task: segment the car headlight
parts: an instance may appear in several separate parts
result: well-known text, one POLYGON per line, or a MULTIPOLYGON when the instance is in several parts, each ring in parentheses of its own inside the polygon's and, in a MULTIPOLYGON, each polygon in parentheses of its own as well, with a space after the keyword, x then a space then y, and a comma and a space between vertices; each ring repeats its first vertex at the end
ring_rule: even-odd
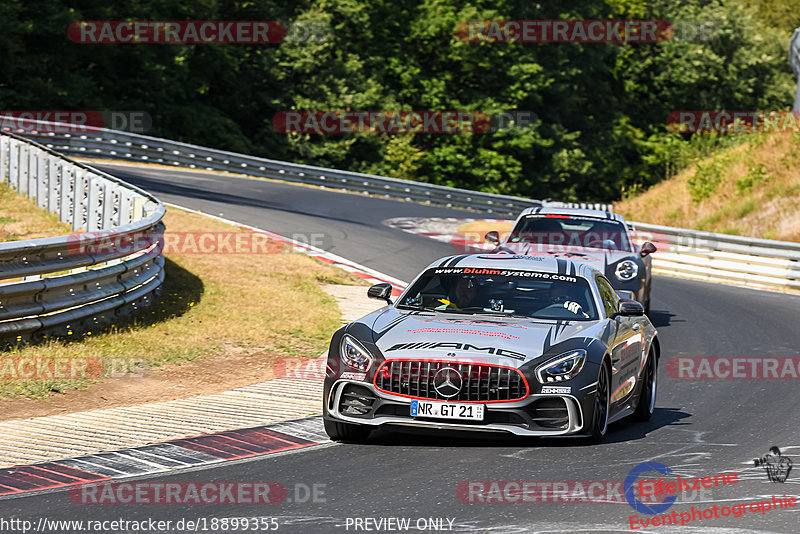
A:
POLYGON ((537 367, 536 373, 541 383, 549 383, 569 380, 577 375, 583 368, 586 358, 586 351, 582 349, 578 349, 561 355, 537 367))
POLYGON ((344 335, 340 345, 340 354, 343 362, 349 366, 360 371, 365 372, 370 368, 373 358, 368 351, 359 344, 352 336, 344 335))
POLYGON ((632 260, 623 260, 617 264, 615 272, 616 277, 620 280, 626 281, 630 280, 634 278, 638 275, 639 268, 637 263, 632 260))

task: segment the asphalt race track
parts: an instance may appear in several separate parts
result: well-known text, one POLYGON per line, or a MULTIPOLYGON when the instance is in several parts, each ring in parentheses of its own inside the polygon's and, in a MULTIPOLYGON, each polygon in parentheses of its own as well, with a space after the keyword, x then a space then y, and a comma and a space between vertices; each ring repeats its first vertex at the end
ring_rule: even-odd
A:
MULTIPOLYGON (((276 517, 280 532, 315 533, 358 532, 400 532, 364 522, 358 530, 355 518, 409 518, 411 533, 440 524, 457 532, 618 532, 630 529, 629 516, 636 513, 622 495, 611 496, 612 503, 554 502, 463 502, 456 493, 461 482, 477 481, 622 481, 633 467, 645 461, 661 462, 682 476, 707 476, 735 470, 739 473, 739 484, 684 494, 668 513, 718 505, 725 506, 779 496, 800 496, 800 465, 784 483, 770 482, 764 470, 753 466, 753 459, 764 455, 773 444, 800 464, 800 390, 795 380, 675 380, 664 373, 667 360, 677 356, 800 357, 800 297, 663 277, 654 278, 652 319, 659 330, 663 353, 659 369, 659 394, 655 416, 649 423, 620 422, 612 426, 607 441, 597 446, 574 440, 484 439, 461 435, 436 436, 380 433, 367 445, 330 444, 151 479, 182 482, 275 481, 289 488, 288 500, 275 505, 82 505, 73 503, 65 490, 0 501, 4 517, 98 520, 186 519, 236 517, 276 517), (304 498, 303 488, 315 486, 323 492, 313 503, 304 498)), ((465 212, 270 182, 195 172, 98 165, 105 170, 146 189, 164 200, 273 231, 288 237, 315 236, 324 249, 406 281, 435 258, 455 253, 450 245, 385 227, 381 221, 400 216, 472 217, 465 212)), ((796 532, 800 523, 799 507, 703 520, 683 526, 653 528, 659 532, 796 532)))

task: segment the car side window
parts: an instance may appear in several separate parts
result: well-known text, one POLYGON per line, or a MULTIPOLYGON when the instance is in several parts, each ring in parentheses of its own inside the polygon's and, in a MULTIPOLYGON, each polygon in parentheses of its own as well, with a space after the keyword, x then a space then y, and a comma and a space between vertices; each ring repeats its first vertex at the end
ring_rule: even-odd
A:
POLYGON ((597 276, 596 281, 600 295, 603 307, 608 318, 609 317, 618 311, 619 298, 616 292, 607 280, 601 276, 597 276))

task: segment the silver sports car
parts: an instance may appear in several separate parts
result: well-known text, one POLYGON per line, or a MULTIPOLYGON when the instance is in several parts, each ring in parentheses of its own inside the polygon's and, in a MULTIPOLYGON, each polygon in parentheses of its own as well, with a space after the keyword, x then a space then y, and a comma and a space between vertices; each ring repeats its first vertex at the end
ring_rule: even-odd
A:
POLYGON ((598 441, 605 436, 610 423, 630 415, 642 420, 649 419, 655 407, 659 345, 657 334, 639 302, 620 298, 604 274, 588 265, 560 258, 506 254, 474 254, 439 259, 423 271, 393 304, 390 284, 378 284, 368 289, 369 297, 385 300, 388 305, 342 328, 333 335, 329 351, 324 389, 324 425, 333 440, 358 441, 366 439, 372 429, 384 426, 500 432, 531 436, 584 435, 598 441))
POLYGON ((625 220, 620 214, 598 210, 556 207, 533 207, 523 211, 515 222, 513 228, 504 241, 500 242, 497 232, 487 234, 487 240, 495 244, 498 251, 529 255, 539 255, 560 257, 592 266, 605 274, 619 295, 641 302, 648 314, 650 306, 651 280, 651 255, 657 248, 647 241, 640 246, 634 244, 625 220))

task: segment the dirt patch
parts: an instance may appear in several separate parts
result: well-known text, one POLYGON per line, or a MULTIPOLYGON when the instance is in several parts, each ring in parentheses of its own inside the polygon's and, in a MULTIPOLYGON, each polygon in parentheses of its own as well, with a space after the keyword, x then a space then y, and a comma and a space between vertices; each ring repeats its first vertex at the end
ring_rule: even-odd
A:
POLYGON ((226 344, 223 351, 209 355, 200 360, 184 362, 179 365, 169 364, 153 368, 145 376, 102 380, 85 390, 70 389, 58 394, 53 394, 46 399, 16 398, 0 400, 0 421, 4 421, 62 414, 94 409, 136 405, 150 402, 165 401, 206 394, 211 394, 275 378, 274 363, 286 357, 278 353, 266 352, 250 353, 242 348, 226 344))

